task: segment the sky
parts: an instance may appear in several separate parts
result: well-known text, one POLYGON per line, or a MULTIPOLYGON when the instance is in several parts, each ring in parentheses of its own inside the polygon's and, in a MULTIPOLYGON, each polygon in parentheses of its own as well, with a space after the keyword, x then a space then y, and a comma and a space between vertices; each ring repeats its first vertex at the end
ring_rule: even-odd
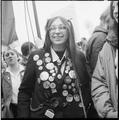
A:
POLYGON ((39 23, 42 40, 39 40, 39 38, 37 36, 34 18, 33 10, 32 5, 32 1, 29 1, 27 2, 31 20, 31 23, 33 28, 31 29, 30 23, 28 15, 28 11, 26 14, 27 28, 26 30, 25 16, 25 12, 24 1, 12 1, 13 3, 13 8, 15 17, 15 21, 16 31, 18 36, 18 40, 15 46, 19 52, 21 52, 20 49, 21 46, 24 42, 29 41, 33 42, 34 44, 34 39, 38 46, 40 46, 41 45, 39 41, 44 41, 45 37, 45 25, 48 19, 51 17, 58 15, 62 15, 62 16, 67 18, 68 19, 72 18, 72 22, 74 26, 76 41, 80 41, 81 36, 82 37, 86 37, 88 40, 91 35, 92 32, 97 25, 99 25, 99 18, 102 12, 106 9, 110 2, 108 1, 35 1, 37 9, 39 23), (27 34, 27 29, 28 31, 29 34, 27 34))

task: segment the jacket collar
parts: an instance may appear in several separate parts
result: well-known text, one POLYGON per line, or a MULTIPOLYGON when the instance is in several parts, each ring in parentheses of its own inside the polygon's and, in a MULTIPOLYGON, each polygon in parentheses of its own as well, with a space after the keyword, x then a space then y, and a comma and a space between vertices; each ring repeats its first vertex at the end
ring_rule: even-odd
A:
POLYGON ((67 58, 68 54, 67 48, 65 51, 61 60, 60 60, 58 55, 56 53, 52 47, 50 49, 53 62, 57 61, 61 61, 65 58, 67 58))
MULTIPOLYGON (((20 74, 23 70, 24 72, 24 66, 20 65, 19 66, 19 72, 20 74)), ((11 74, 13 74, 10 70, 8 66, 6 69, 6 73, 7 72, 11 74)))
POLYGON ((108 30, 107 30, 99 25, 100 26, 96 26, 93 32, 93 33, 98 32, 102 32, 106 34, 108 34, 108 30))

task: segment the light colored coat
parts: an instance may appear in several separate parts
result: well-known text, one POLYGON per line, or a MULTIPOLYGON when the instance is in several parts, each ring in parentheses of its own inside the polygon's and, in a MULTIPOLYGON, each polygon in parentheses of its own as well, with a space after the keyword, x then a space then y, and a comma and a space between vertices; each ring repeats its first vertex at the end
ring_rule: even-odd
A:
POLYGON ((116 50, 107 42, 106 42, 103 47, 102 51, 99 54, 97 64, 92 77, 91 90, 92 88, 92 97, 94 104, 99 116, 103 118, 105 117, 109 118, 113 117, 117 117, 118 113, 117 114, 118 108, 118 92, 117 94, 118 89, 118 85, 116 76, 115 67, 115 54, 116 50))

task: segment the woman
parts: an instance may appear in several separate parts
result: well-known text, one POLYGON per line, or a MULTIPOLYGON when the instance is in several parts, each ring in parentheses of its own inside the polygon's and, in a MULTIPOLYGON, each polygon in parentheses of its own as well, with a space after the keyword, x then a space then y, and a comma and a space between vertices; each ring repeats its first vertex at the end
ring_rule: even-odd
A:
POLYGON ((46 26, 46 37, 44 47, 45 48, 32 52, 28 60, 28 64, 27 64, 25 73, 19 90, 18 101, 18 117, 23 118, 30 118, 28 117, 35 118, 73 118, 77 117, 78 118, 82 118, 87 117, 88 110, 90 107, 91 98, 90 91, 89 77, 86 70, 85 63, 85 58, 82 52, 78 51, 77 50, 75 46, 75 40, 74 36, 72 23, 64 18, 57 16, 59 17, 55 17, 48 20, 46 26))
POLYGON ((110 5, 110 9, 111 17, 113 21, 113 26, 110 26, 110 29, 107 37, 106 42, 103 47, 100 53, 99 54, 97 64, 94 72, 92 78, 92 96, 96 110, 97 110, 98 114, 101 118, 118 118, 118 74, 117 76, 118 70, 118 1, 112 1, 110 5))
POLYGON ((5 71, 3 72, 2 77, 2 84, 3 100, 3 112, 2 117, 5 118, 10 118, 14 117, 13 118, 17 117, 17 106, 18 100, 17 102, 18 93, 18 89, 20 85, 21 81, 24 71, 24 67, 19 64, 18 59, 19 59, 17 51, 13 49, 9 49, 4 53, 3 57, 7 65, 7 67, 5 71))

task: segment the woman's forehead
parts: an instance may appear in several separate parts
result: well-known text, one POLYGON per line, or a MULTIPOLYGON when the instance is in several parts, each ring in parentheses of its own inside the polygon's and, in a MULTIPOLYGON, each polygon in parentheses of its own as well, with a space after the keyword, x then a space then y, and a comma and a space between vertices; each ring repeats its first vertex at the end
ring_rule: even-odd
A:
POLYGON ((51 25, 56 25, 59 24, 57 25, 62 24, 64 25, 63 21, 59 18, 58 18, 54 19, 54 20, 51 25))
POLYGON ((5 52, 6 53, 13 53, 17 54, 15 50, 10 49, 5 52))
POLYGON ((118 1, 114 1, 113 3, 113 7, 114 6, 118 5, 118 1))

